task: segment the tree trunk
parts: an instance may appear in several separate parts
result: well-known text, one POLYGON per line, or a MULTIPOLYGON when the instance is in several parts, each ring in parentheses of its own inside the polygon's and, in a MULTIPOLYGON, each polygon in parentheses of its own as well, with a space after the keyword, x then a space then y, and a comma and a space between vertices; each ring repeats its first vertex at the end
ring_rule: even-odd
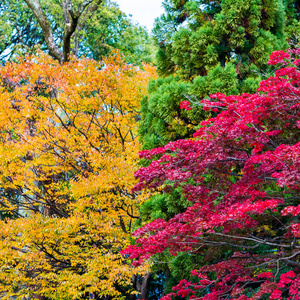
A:
POLYGON ((144 275, 140 281, 137 275, 134 275, 131 280, 132 282, 133 288, 139 292, 140 292, 139 298, 140 300, 147 299, 151 277, 151 273, 148 273, 144 275))
MULTIPOLYGON (((72 38, 77 29, 77 36, 80 30, 84 27, 86 20, 92 16, 94 12, 98 9, 103 0, 85 0, 79 7, 76 12, 73 9, 71 0, 66 0, 62 1, 62 8, 65 22, 62 45, 62 51, 58 46, 55 41, 51 25, 48 19, 42 9, 39 0, 24 0, 27 5, 32 11, 38 23, 41 27, 43 32, 49 53, 52 57, 62 63, 68 61, 70 58, 72 38)), ((75 41, 75 48, 78 48, 78 42, 75 41)), ((78 35, 77 38, 78 41, 78 35)))

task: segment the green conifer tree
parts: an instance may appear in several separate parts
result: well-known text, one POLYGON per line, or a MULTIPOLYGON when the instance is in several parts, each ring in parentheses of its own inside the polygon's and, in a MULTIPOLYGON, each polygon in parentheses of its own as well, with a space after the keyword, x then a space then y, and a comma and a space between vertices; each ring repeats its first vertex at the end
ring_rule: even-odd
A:
MULTIPOLYGON (((146 149, 163 145, 170 141, 191 136, 191 126, 195 125, 208 116, 197 109, 196 115, 179 112, 179 102, 186 100, 190 94, 198 98, 204 98, 213 93, 220 92, 227 94, 236 94, 242 92, 255 92, 260 78, 256 71, 268 71, 267 61, 272 51, 287 48, 285 29, 285 13, 287 4, 280 0, 223 0, 218 1, 196 0, 165 0, 164 5, 166 13, 156 20, 153 32, 159 48, 157 55, 157 65, 161 78, 151 83, 149 88, 150 96, 143 101, 142 108, 141 137, 146 149)), ((294 3, 289 3, 291 19, 296 15, 294 3)))

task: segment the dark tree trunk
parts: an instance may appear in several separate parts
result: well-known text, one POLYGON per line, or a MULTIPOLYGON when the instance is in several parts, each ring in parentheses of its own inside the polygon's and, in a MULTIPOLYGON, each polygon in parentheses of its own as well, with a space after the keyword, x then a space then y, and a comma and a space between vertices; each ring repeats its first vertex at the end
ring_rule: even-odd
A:
POLYGON ((151 273, 146 273, 141 279, 136 275, 133 276, 131 281, 132 281, 133 288, 137 291, 140 292, 139 298, 140 300, 145 299, 147 299, 148 294, 149 290, 149 286, 151 278, 151 273))

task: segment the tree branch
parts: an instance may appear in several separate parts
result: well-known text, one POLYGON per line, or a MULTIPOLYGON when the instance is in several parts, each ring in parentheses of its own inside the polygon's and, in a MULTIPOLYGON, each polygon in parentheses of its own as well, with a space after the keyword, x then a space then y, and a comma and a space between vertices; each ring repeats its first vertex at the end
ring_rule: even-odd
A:
POLYGON ((41 27, 44 34, 46 43, 49 51, 49 53, 52 57, 61 62, 62 62, 63 58, 61 51, 59 49, 56 44, 54 40, 53 33, 51 27, 51 25, 41 8, 40 4, 38 0, 24 0, 25 2, 32 11, 41 27))

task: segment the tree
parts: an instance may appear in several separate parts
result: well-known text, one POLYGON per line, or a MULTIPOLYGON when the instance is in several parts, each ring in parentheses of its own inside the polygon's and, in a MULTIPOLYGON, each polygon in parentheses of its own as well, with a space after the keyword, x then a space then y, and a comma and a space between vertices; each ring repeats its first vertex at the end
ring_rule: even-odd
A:
MULTIPOLYGON (((157 88, 153 90, 154 82, 151 86, 150 98, 143 100, 142 109, 141 137, 145 150, 164 145, 179 138, 186 138, 187 131, 185 129, 187 121, 184 113, 178 113, 177 117, 179 125, 173 134, 174 127, 166 111, 179 111, 179 105, 181 101, 187 100, 187 96, 193 95, 199 98, 204 98, 213 93, 221 92, 227 95, 243 92, 254 93, 260 80, 257 71, 264 72, 268 71, 267 61, 272 51, 286 48, 287 44, 285 40, 285 6, 281 0, 261 1, 228 0, 216 1, 193 0, 185 1, 169 0, 163 2, 167 12, 157 20, 153 31, 156 41, 160 48, 157 54, 157 68, 162 77, 156 82, 157 87, 169 85, 170 89, 178 90, 185 82, 191 83, 183 92, 174 96, 170 95, 163 103, 156 94, 157 88), (174 88, 174 81, 170 82, 169 76, 178 75, 178 89, 174 88)), ((199 122, 205 118, 205 114, 201 114, 197 112, 198 116, 190 119, 189 123, 199 122)))
MULTIPOLYGON (((79 57, 83 56, 92 58, 98 60, 118 49, 125 57, 127 62, 141 65, 142 62, 148 62, 152 61, 153 43, 146 30, 142 27, 134 23, 121 11, 116 3, 109 1, 105 1, 94 11, 89 11, 85 17, 84 13, 79 19, 79 24, 70 39, 71 45, 70 53, 79 57)), ((44 34, 35 16, 32 11, 23 0, 16 0, 12 1, 2 1, 0 4, 0 58, 4 60, 12 59, 20 53, 26 54, 35 52, 37 47, 44 51, 48 52, 48 46, 45 40, 44 34)), ((63 8, 54 1, 47 1, 43 7, 44 14, 46 13, 50 23, 54 39, 60 51, 62 51, 63 38, 66 19, 63 18, 63 8)))
POLYGON ((268 63, 276 66, 276 74, 261 82, 257 93, 225 96, 221 93, 214 94, 198 103, 182 102, 181 109, 190 110, 196 105, 201 105, 206 109, 218 112, 217 116, 201 122, 193 138, 172 142, 163 147, 142 151, 140 156, 148 160, 153 160, 149 166, 142 168, 135 173, 140 182, 135 186, 134 191, 149 189, 156 191, 158 195, 171 192, 180 187, 183 195, 190 203, 189 207, 169 220, 157 219, 135 231, 136 243, 123 252, 136 260, 134 264, 139 265, 160 253, 175 256, 191 254, 201 257, 203 266, 191 272, 191 280, 181 280, 171 293, 161 299, 169 300, 179 296, 191 299, 299 299, 300 289, 299 260, 300 256, 299 235, 300 146, 298 137, 300 126, 299 80, 300 76, 300 48, 287 51, 276 51, 272 54, 268 63))
POLYGON ((93 18, 87 23, 83 37, 83 51, 81 50, 84 54, 90 56, 94 59, 98 60, 107 55, 114 49, 118 49, 122 55, 124 55, 127 62, 134 64, 140 64, 143 62, 153 62, 154 60, 155 47, 152 39, 144 27, 135 24, 119 9, 118 5, 112 2, 108 2, 101 10, 97 11, 93 18))
POLYGON ((63 1, 58 4, 55 2, 51 3, 40 0, 24 0, 25 2, 32 11, 38 23, 42 29, 49 53, 53 57, 59 61, 67 61, 70 59, 72 38, 74 38, 75 48, 76 49, 79 35, 87 19, 91 17, 100 6, 103 0, 81 0, 76 2, 69 0, 63 1), (62 51, 56 42, 51 24, 51 21, 54 20, 54 24, 58 18, 58 20, 63 20, 63 24, 62 35, 60 41, 62 44, 62 51), (45 12, 45 7, 48 7, 47 14, 51 16, 50 21, 45 12))
MULTIPOLYGON (((157 66, 160 77, 155 81, 151 81, 149 85, 149 95, 142 100, 140 132, 143 149, 151 149, 164 146, 169 142, 192 137, 193 132, 198 128, 200 122, 210 117, 215 117, 217 113, 203 110, 201 106, 195 106, 193 110, 180 110, 180 103, 184 101, 194 102, 215 93, 220 92, 226 95, 237 95, 241 93, 255 93, 262 76, 271 72, 267 62, 272 51, 286 48, 291 31, 297 31, 295 9, 295 1, 287 2, 274 0, 268 1, 242 1, 222 0, 218 1, 192 0, 181 1, 175 0, 164 1, 166 13, 157 20, 153 32, 159 48, 157 55, 157 66)), ((183 195, 181 187, 176 187, 169 194, 155 195, 142 205, 141 210, 143 219, 141 223, 160 218, 167 221, 179 213, 185 211, 190 204, 183 195)), ((184 269, 182 262, 183 256, 175 258, 171 264, 163 267, 166 277, 166 286, 172 286, 183 278, 188 279, 186 275, 193 267, 203 265, 200 258, 192 254, 188 254, 184 258, 187 262, 184 269)), ((143 160, 142 164, 147 167, 152 160, 143 160)), ((166 260, 163 256, 156 260, 166 260)))
POLYGON ((19 298, 34 294, 52 299, 86 299, 88 293, 93 293, 101 299, 122 299, 130 293, 131 268, 118 252, 130 243, 130 232, 138 215, 137 207, 146 195, 130 192, 135 182, 132 173, 137 167, 139 143, 137 139, 137 120, 139 113, 139 101, 145 90, 150 76, 154 75, 154 68, 146 65, 143 70, 128 65, 117 54, 98 63, 90 59, 72 60, 62 64, 42 53, 37 56, 29 56, 23 61, 9 63, 0 68, 1 86, 0 124, 1 128, 0 154, 2 158, 0 163, 1 211, 11 216, 0 221, 0 295, 5 300, 13 296, 19 298))

